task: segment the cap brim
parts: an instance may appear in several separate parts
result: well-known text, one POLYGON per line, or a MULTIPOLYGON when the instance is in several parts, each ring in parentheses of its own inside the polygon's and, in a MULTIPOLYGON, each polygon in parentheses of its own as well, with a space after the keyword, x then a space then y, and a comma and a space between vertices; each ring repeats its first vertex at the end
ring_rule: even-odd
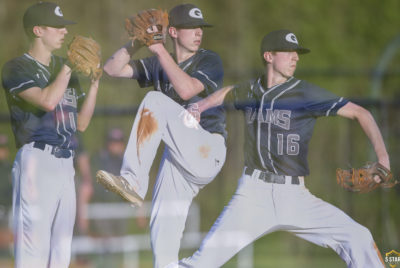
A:
POLYGON ((299 54, 306 54, 310 52, 310 49, 299 47, 301 48, 296 49, 296 52, 299 54))
POLYGON ((264 53, 265 52, 269 51, 278 52, 290 52, 295 51, 299 54, 305 54, 310 52, 310 49, 299 47, 297 48, 292 48, 294 49, 289 48, 285 49, 265 49, 264 53))
POLYGON ((58 20, 58 21, 51 24, 45 26, 56 27, 68 25, 72 25, 77 23, 76 22, 68 20, 62 19, 58 20))

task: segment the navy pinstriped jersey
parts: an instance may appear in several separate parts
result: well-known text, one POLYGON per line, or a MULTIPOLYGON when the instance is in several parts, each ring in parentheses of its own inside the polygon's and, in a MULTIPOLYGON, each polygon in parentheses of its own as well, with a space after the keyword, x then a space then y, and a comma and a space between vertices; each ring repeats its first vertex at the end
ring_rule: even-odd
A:
POLYGON ((42 110, 27 102, 18 96, 20 92, 33 87, 45 88, 53 81, 63 65, 64 59, 53 54, 49 66, 45 66, 37 61, 27 53, 17 58, 11 60, 4 65, 2 71, 2 82, 5 92, 10 113, 12 129, 15 137, 16 144, 18 148, 33 141, 38 141, 52 145, 56 145, 63 148, 74 149, 76 145, 70 140, 76 131, 77 113, 79 96, 83 96, 77 76, 73 73, 68 86, 63 98, 53 111, 49 112, 42 110))
POLYGON ((246 126, 245 131, 245 166, 272 172, 280 175, 299 176, 305 176, 309 174, 307 158, 309 141, 310 141, 317 117, 336 115, 337 110, 344 106, 349 101, 326 90, 301 80, 291 77, 288 81, 270 88, 264 88, 262 78, 254 80, 235 86, 233 92, 235 100, 235 107, 243 111, 245 115, 246 126))
MULTIPOLYGON (((179 64, 179 67, 190 76, 198 79, 204 86, 204 90, 189 100, 185 101, 181 99, 174 89, 156 56, 151 57, 139 60, 134 60, 130 62, 131 65, 137 73, 139 77, 135 77, 141 87, 146 87, 153 86, 155 90, 162 92, 184 107, 191 103, 196 102, 208 96, 218 89, 222 87, 223 83, 223 69, 222 62, 219 55, 209 50, 199 49, 197 53, 185 61, 179 64)), ((200 125, 209 132, 222 134, 226 139, 225 120, 225 112, 222 106, 207 110, 201 114, 201 118, 200 125)))

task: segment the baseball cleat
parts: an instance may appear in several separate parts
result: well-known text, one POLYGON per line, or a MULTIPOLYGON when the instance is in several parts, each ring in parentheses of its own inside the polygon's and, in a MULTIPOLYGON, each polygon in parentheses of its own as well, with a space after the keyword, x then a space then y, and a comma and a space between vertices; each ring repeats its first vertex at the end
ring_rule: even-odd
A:
POLYGON ((137 193, 124 177, 120 176, 116 176, 110 173, 103 170, 99 170, 96 175, 97 182, 104 186, 107 189, 119 195, 126 200, 130 202, 137 207, 142 206, 143 200, 137 193))

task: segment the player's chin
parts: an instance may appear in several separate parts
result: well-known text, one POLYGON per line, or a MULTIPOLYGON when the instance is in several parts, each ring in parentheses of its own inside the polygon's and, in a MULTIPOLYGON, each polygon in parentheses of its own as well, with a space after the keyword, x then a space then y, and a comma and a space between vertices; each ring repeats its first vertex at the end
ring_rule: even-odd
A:
POLYGON ((59 42, 55 44, 55 49, 60 49, 62 46, 64 42, 63 40, 61 41, 59 41, 59 42))
POLYGON ((201 43, 202 42, 195 42, 192 46, 191 48, 193 52, 194 50, 195 52, 199 50, 201 43))
POLYGON ((286 76, 288 77, 292 77, 294 75, 295 69, 294 67, 293 69, 287 72, 286 76))
POLYGON ((195 53, 199 50, 199 47, 191 47, 189 50, 190 52, 195 53))

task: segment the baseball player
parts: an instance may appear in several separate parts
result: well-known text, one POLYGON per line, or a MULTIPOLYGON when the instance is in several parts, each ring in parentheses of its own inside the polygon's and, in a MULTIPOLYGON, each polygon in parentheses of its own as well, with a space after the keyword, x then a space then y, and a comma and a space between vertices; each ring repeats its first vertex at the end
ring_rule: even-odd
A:
POLYGON ((118 50, 105 64, 104 69, 110 76, 136 79, 141 87, 153 86, 156 91, 148 93, 141 103, 133 125, 119 176, 101 170, 97 174, 97 181, 137 206, 141 205, 148 189, 149 171, 161 140, 166 144, 154 189, 150 222, 152 247, 155 267, 164 267, 173 261, 177 261, 181 238, 190 204, 201 188, 213 180, 220 170, 225 160, 226 148, 225 115, 221 107, 205 112, 199 124, 185 109, 187 105, 201 100, 221 87, 223 80, 223 69, 220 57, 214 52, 200 48, 203 35, 203 28, 212 26, 205 22, 200 9, 191 4, 181 4, 170 10, 168 32, 172 40, 174 51, 172 55, 166 50, 163 43, 156 43, 148 47, 154 56, 138 60, 131 60, 131 55, 137 48, 138 42, 130 43, 118 50))
POLYGON ((4 88, 11 119, 11 124, 18 150, 12 169, 13 185, 13 222, 15 267, 44 267, 65 268, 69 266, 76 207, 73 160, 74 150, 71 140, 76 130, 84 131, 91 120, 95 104, 99 81, 92 81, 87 97, 84 101, 77 77, 65 63, 65 59, 51 53, 55 50, 61 48, 67 33, 66 25, 75 23, 65 19, 58 4, 47 2, 40 2, 29 7, 24 13, 23 25, 30 42, 29 50, 24 54, 7 62, 2 68, 2 84, 4 88))
MULTIPOLYGON (((389 158, 380 132, 371 114, 363 108, 326 90, 302 80, 293 77, 300 55, 310 51, 300 46, 295 35, 289 30, 278 30, 269 33, 263 39, 261 45, 261 56, 265 64, 265 72, 261 77, 235 86, 226 87, 198 103, 199 112, 220 104, 228 92, 233 97, 236 108, 242 110, 245 115, 245 166, 236 191, 231 200, 214 224, 198 250, 191 257, 181 260, 179 267, 220 267, 247 245, 262 236, 275 231, 282 230, 290 232, 299 237, 321 246, 331 248, 341 257, 348 267, 356 268, 370 268, 384 267, 383 261, 369 230, 356 222, 339 209, 312 195, 305 186, 306 177, 309 173, 307 160, 308 146, 317 118, 337 115, 358 121, 370 140, 380 163, 389 169, 389 158)), ((175 263, 168 267, 178 267, 175 263)))

